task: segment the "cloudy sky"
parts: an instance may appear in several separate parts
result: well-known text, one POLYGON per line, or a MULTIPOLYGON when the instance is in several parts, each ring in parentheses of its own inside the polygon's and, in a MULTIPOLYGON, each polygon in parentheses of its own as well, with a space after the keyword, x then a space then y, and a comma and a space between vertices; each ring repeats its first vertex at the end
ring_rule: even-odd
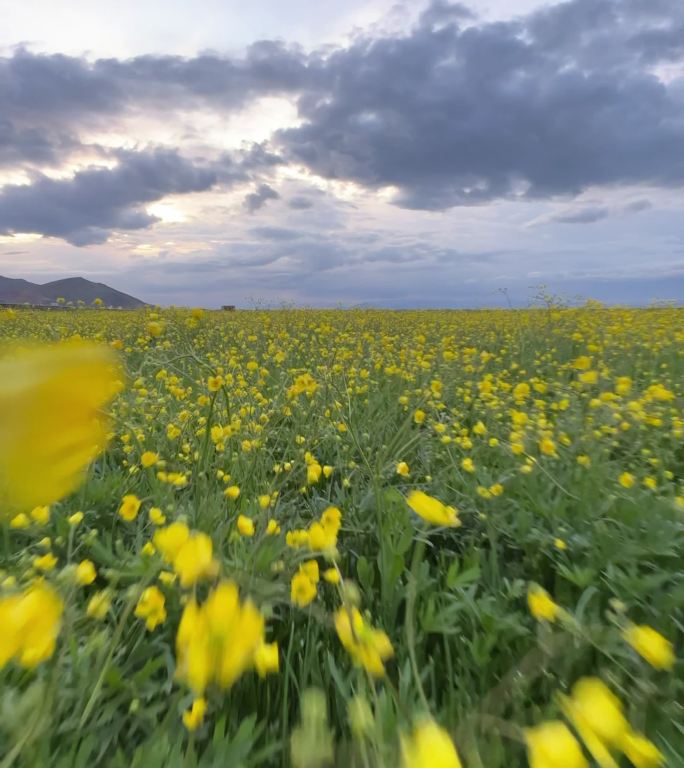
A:
POLYGON ((162 304, 453 306, 525 305, 543 283, 556 295, 641 304, 684 297, 684 0, 471 0, 463 4, 441 0, 192 0, 0 0, 0 274, 41 282, 79 274, 162 304))

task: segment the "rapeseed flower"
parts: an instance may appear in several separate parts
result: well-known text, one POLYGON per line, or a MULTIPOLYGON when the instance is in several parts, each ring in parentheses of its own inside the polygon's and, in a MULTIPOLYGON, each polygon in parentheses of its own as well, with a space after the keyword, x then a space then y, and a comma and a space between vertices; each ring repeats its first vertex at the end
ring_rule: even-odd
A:
POLYGON ((451 506, 447 506, 437 499, 419 490, 415 490, 410 492, 407 498, 407 503, 412 510, 426 521, 434 525, 443 526, 456 527, 461 524, 459 519, 457 510, 451 506))
POLYGON ((388 637, 383 631, 375 629, 367 623, 357 608, 343 606, 334 613, 334 622, 336 631, 342 645, 349 653, 354 663, 362 667, 374 677, 382 677, 385 673, 384 662, 393 656, 394 650, 388 637))
POLYGON ((656 630, 647 625, 630 625, 622 634, 631 647, 652 666, 657 669, 672 669, 676 660, 672 644, 656 630))
POLYGON ((447 731, 430 719, 415 728, 410 738, 401 738, 402 768, 461 768, 461 763, 456 749, 447 731))

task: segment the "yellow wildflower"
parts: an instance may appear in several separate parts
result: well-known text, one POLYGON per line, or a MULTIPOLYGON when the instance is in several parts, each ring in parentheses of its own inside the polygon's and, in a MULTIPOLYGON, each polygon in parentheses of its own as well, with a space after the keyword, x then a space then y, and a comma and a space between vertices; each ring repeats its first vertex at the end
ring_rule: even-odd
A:
POLYGON ((119 390, 123 376, 114 354, 108 347, 80 342, 67 342, 5 353, 0 362, 0 499, 6 506, 27 508, 50 504, 69 494, 80 485, 86 467, 103 449, 107 440, 107 421, 101 410, 119 390))
POLYGON ((577 740, 567 726, 560 721, 550 721, 525 730, 524 734, 527 747, 530 768, 588 768, 588 763, 577 740))
POLYGON ((535 583, 531 583, 528 588, 527 599, 530 611, 535 619, 542 621, 547 621, 551 622, 555 621, 558 616, 561 609, 551 598, 547 591, 539 585, 535 583))
POLYGON ((201 697, 194 700, 190 709, 184 712, 182 716, 183 723, 187 730, 191 732, 195 730, 202 724, 207 708, 206 700, 202 697, 201 697))
POLYGON ((461 768, 461 763, 457 752, 452 740, 447 731, 430 719, 415 728, 410 739, 402 738, 401 743, 403 768, 461 768))
POLYGON ((237 521, 237 525, 238 531, 241 535, 246 537, 250 537, 254 536, 255 530, 254 523, 252 519, 244 515, 239 515, 237 521))
POLYGON ((104 590, 98 592, 92 596, 88 603, 86 610, 87 617, 102 620, 108 612, 111 605, 111 597, 108 591, 104 590))
POLYGON ((407 503, 412 510, 426 521, 434 525, 456 527, 461 524, 459 519, 457 510, 450 506, 444 505, 441 501, 418 490, 415 490, 410 492, 407 498, 407 503))
POLYGON ((123 497, 122 502, 118 511, 119 516, 124 520, 128 522, 131 522, 136 519, 141 505, 141 502, 135 494, 128 494, 123 497))
POLYGON ((623 633, 626 641, 652 666, 658 669, 672 669, 676 660, 672 644, 656 630, 647 625, 631 625, 623 633))
POLYGON ((350 608, 343 606, 334 614, 334 621, 337 634, 343 646, 349 653, 354 663, 366 669, 372 676, 381 677, 385 674, 384 662, 392 656, 394 652, 390 640, 383 631, 375 629, 366 622, 357 608, 350 608))
POLYGON ((165 598, 162 592, 155 586, 150 586, 143 591, 139 599, 135 609, 135 616, 145 620, 147 629, 151 631, 166 620, 165 598))
POLYGON ((296 605, 303 608, 310 604, 316 596, 317 592, 316 585, 310 578, 306 572, 299 570, 293 577, 291 581, 291 601, 296 605))
POLYGON ((89 560, 87 559, 80 562, 77 567, 75 575, 77 583, 84 585, 89 585, 95 580, 97 573, 94 564, 89 560))

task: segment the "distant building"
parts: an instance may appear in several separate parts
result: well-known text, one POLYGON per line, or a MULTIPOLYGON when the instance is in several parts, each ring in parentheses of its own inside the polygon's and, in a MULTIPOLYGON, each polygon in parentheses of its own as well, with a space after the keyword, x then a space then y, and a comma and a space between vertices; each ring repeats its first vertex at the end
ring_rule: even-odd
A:
POLYGON ((235 305, 222 305, 221 309, 224 311, 235 311, 236 308, 235 305))

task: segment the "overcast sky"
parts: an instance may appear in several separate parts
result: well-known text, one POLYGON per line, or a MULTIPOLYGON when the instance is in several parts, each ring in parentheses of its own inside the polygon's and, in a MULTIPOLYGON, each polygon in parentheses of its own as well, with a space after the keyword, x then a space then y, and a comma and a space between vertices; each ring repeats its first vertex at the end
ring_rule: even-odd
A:
POLYGON ((525 305, 541 283, 562 297, 642 304, 684 297, 684 0, 474 0, 466 3, 377 0, 137 0, 0 0, 0 274, 41 282, 77 274, 106 283, 153 303, 216 306, 224 303, 276 305, 479 306, 525 305))

